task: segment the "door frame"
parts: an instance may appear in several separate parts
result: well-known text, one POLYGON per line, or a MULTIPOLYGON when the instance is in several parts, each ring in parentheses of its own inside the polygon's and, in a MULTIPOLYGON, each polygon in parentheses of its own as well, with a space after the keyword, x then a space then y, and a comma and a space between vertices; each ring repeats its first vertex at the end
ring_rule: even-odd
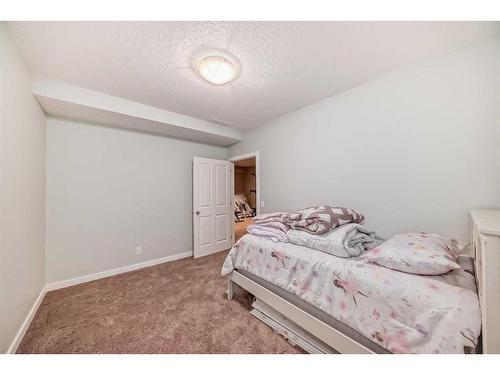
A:
MULTIPOLYGON (((255 163, 256 185, 256 215, 259 215, 261 210, 261 203, 260 196, 261 198, 260 171, 260 152, 258 151, 248 153, 239 155, 231 156, 227 160, 231 162, 248 159, 255 158, 255 163)), ((234 217, 233 217, 231 226, 232 230, 232 243, 234 246, 235 239, 234 232, 235 230, 234 225, 234 217)), ((231 204, 234 205, 235 184, 234 183, 235 174, 233 174, 233 196, 231 200, 231 204)))

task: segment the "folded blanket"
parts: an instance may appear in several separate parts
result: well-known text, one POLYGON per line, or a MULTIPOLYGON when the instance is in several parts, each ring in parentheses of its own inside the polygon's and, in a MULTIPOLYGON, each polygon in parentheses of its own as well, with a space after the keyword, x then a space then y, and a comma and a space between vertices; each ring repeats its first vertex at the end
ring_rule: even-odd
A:
POLYGON ((377 239, 374 232, 359 224, 349 223, 338 227, 325 234, 319 235, 311 234, 304 231, 290 229, 287 233, 289 242, 298 245, 307 247, 328 253, 336 256, 345 258, 350 257, 357 257, 367 250, 369 250, 379 245, 382 241, 377 239))
POLYGON ((317 206, 304 209, 294 213, 289 213, 284 215, 282 221, 293 229, 301 230, 313 234, 323 234, 337 227, 347 223, 362 223, 364 219, 364 216, 356 211, 348 208, 341 207, 321 206, 317 206))
POLYGON ((283 223, 283 217, 287 213, 279 212, 274 212, 276 213, 264 214, 256 216, 253 220, 255 225, 263 227, 272 228, 280 230, 284 232, 290 229, 289 225, 283 223))
POLYGON ((281 218, 274 218, 260 219, 256 219, 254 216, 253 222, 257 224, 274 223, 283 223, 283 219, 281 218))
POLYGON ((289 214, 286 212, 273 212, 275 213, 261 214, 254 217, 254 221, 269 221, 267 220, 276 221, 282 221, 283 216, 289 214))
POLYGON ((254 224, 263 227, 272 228, 280 230, 284 232, 287 232, 290 228, 288 225, 280 222, 274 221, 264 222, 260 222, 262 221, 256 222, 254 220, 254 224))
POLYGON ((266 238, 274 242, 288 242, 288 238, 286 232, 279 229, 268 227, 257 225, 249 225, 247 228, 247 232, 257 236, 266 238))

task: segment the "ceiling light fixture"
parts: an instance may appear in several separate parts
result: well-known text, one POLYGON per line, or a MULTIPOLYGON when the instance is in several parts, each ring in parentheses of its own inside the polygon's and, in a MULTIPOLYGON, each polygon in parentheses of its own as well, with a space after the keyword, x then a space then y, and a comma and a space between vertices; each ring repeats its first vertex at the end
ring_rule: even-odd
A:
POLYGON ((223 85, 233 81, 240 75, 240 63, 232 56, 225 52, 221 51, 212 50, 196 54, 192 59, 191 64, 194 71, 201 77, 212 84, 219 85, 223 85))

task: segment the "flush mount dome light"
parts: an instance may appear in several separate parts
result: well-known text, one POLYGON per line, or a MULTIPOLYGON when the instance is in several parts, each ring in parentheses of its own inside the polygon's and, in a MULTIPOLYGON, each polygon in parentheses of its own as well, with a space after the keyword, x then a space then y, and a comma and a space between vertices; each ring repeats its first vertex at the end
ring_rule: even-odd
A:
POLYGON ((209 82, 216 85, 222 85, 230 82, 236 79, 240 73, 240 65, 234 57, 225 52, 212 50, 197 54, 192 59, 191 64, 194 71, 204 79, 209 82))

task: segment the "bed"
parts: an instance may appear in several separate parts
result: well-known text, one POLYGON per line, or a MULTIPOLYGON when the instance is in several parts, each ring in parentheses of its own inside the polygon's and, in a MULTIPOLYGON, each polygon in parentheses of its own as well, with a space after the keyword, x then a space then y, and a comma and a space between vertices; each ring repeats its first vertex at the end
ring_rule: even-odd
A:
MULTIPOLYGON (((483 284, 478 295, 474 273, 478 271, 477 254, 485 253, 477 248, 482 244, 476 240, 479 236, 477 228, 473 240, 472 256, 459 257, 462 268, 441 276, 419 276, 392 270, 369 263, 361 257, 346 259, 340 258, 318 251, 288 243, 274 243, 266 239, 247 234, 234 245, 224 263, 222 273, 229 276, 228 297, 232 298, 234 284, 238 285, 335 350, 341 353, 472 353, 482 350, 480 336, 482 322, 484 339, 484 311, 480 307, 480 296, 485 293, 483 284)), ((490 337, 490 351, 494 348, 498 339, 490 337)))

